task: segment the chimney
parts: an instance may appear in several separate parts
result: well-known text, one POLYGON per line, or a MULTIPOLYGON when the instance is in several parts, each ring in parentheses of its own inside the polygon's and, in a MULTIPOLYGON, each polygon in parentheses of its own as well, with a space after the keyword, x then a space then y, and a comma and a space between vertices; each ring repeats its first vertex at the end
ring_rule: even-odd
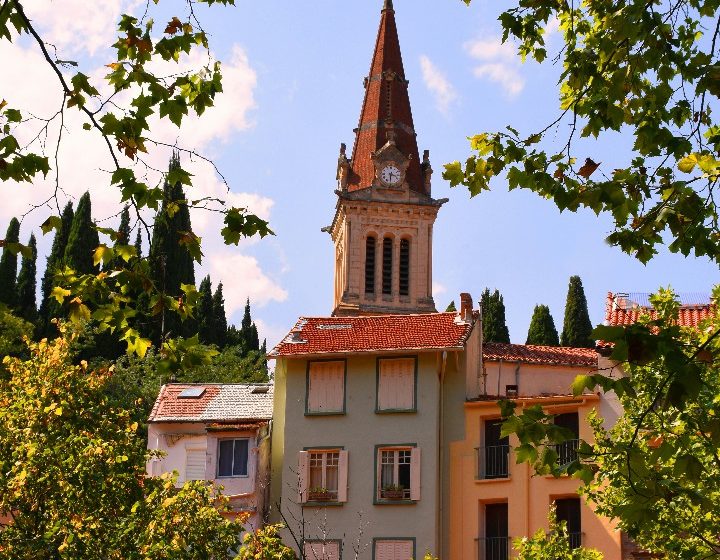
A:
POLYGON ((460 318, 464 321, 468 322, 472 322, 472 311, 473 303, 472 296, 468 293, 460 293, 460 318))

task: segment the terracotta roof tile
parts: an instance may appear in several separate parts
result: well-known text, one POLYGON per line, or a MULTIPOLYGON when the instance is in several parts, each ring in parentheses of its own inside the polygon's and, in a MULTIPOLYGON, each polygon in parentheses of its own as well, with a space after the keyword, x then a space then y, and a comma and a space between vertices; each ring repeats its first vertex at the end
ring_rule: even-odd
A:
POLYGON ((149 422, 194 422, 198 421, 211 422, 232 422, 252 420, 268 420, 272 418, 273 404, 273 385, 229 384, 173 384, 162 385, 162 387, 149 417, 149 422), (203 394, 197 398, 180 398, 179 395, 188 388, 204 388, 203 394), (258 387, 263 392, 258 392, 258 387))
POLYGON ((597 353, 594 349, 513 344, 495 343, 486 343, 483 347, 483 357, 485 361, 497 361, 501 360, 512 362, 519 362, 542 365, 597 366, 597 353))
POLYGON ((451 348, 462 348, 471 328, 470 324, 459 321, 457 313, 434 313, 428 314, 345 317, 323 317, 309 318, 301 317, 290 332, 269 354, 270 358, 286 356, 294 356, 406 350, 427 350, 451 348))
MULTIPOLYGON (((655 312, 651 307, 636 303, 640 298, 632 298, 627 294, 615 294, 609 292, 606 302, 606 311, 605 324, 611 326, 625 326, 633 324, 644 314, 650 314, 651 318, 655 318, 655 312)), ((709 300, 705 303, 701 303, 695 298, 691 304, 682 304, 679 310, 678 325, 686 327, 696 327, 713 313, 714 307, 709 300)))

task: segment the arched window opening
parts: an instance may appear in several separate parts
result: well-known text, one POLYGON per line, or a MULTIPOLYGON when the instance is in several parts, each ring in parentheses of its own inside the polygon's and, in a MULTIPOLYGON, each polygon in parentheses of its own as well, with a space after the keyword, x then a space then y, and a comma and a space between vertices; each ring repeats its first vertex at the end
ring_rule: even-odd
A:
POLYGON ((366 249, 365 272, 365 294, 375 294, 375 279, 376 257, 376 239, 372 236, 368 236, 366 239, 366 249))
POLYGON ((399 281, 399 292, 401 296, 409 296, 410 276, 410 241, 407 239, 402 239, 400 245, 399 281))
POLYGON ((392 279, 393 257, 393 239, 388 237, 383 239, 383 259, 382 282, 382 293, 385 295, 392 295, 392 279))

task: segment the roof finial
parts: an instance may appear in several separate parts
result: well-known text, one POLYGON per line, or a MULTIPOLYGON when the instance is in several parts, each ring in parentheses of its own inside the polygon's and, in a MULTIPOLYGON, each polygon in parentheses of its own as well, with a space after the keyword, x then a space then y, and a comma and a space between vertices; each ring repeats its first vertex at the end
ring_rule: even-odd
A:
POLYGON ((383 11, 388 10, 393 10, 394 12, 393 4, 392 0, 384 0, 384 2, 383 11))

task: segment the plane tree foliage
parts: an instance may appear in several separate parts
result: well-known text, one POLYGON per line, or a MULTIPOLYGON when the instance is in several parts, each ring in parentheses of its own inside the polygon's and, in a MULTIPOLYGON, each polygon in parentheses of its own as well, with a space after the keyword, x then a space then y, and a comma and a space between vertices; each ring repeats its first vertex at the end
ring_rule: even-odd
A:
MULTIPOLYGON (((609 353, 610 366, 577 377, 572 388, 574 395, 597 390, 616 394, 624 411, 613 428, 605 429, 603 419, 594 412, 590 418, 593 440, 580 442, 576 460, 563 465, 558 464, 557 445, 576 436, 553 424, 553 416, 538 406, 529 407, 516 414, 514 401, 502 401, 503 435, 516 434, 518 445, 515 449, 517 462, 530 462, 538 473, 558 476, 572 475, 586 482, 582 492, 597 505, 597 512, 617 520, 619 527, 645 549, 680 559, 714 558, 720 556, 720 510, 717 506, 720 500, 720 320, 716 313, 696 328, 677 326, 679 304, 672 290, 662 290, 650 298, 655 310, 628 327, 598 326, 592 334, 612 347, 609 353)), ((720 286, 712 295, 720 297, 720 286)))
POLYGON ((720 227, 718 223, 717 188, 720 171, 720 127, 712 110, 720 95, 720 40, 719 0, 613 0, 568 2, 564 0, 517 0, 498 16, 504 39, 517 44, 519 56, 549 64, 545 30, 557 22, 563 41, 555 61, 563 64, 559 84, 559 110, 556 118, 539 130, 523 130, 511 121, 505 130, 480 132, 469 139, 472 155, 463 162, 458 161, 445 165, 444 176, 453 185, 465 185, 473 196, 490 188, 491 182, 507 180, 510 189, 524 188, 554 202, 561 211, 584 208, 613 215, 614 229, 606 240, 646 263, 662 245, 684 255, 706 256, 720 264, 720 227), (631 134, 633 146, 627 153, 614 154, 616 168, 611 169, 590 151, 592 144, 578 139, 611 140, 614 133, 631 134))
POLYGON ((76 365, 72 354, 73 336, 65 330, 60 338, 28 344, 28 359, 5 357, 4 363, 9 375, 0 379, 0 507, 4 517, 0 519, 0 559, 47 558, 70 560, 143 560, 230 559, 240 546, 241 520, 224 518, 221 512, 226 509, 227 501, 211 487, 201 482, 190 482, 177 489, 174 476, 146 477, 145 469, 148 453, 130 409, 111 406, 105 387, 113 373, 107 368, 91 369, 85 361, 76 365))
MULTIPOLYGON (((124 13, 118 21, 117 34, 111 46, 114 52, 102 85, 76 61, 66 60, 42 36, 33 23, 31 7, 21 0, 5 0, 0 3, 0 41, 22 42, 36 48, 54 74, 53 81, 37 86, 59 90, 62 100, 53 119, 62 125, 66 114, 72 110, 81 114, 89 143, 100 143, 105 147, 110 168, 107 187, 116 189, 119 204, 128 204, 149 245, 153 232, 145 221, 143 211, 157 211, 162 207, 178 213, 181 209, 197 207, 224 214, 222 233, 225 243, 237 245, 243 237, 272 234, 267 223, 244 208, 226 207, 223 200, 192 198, 192 175, 178 164, 153 182, 146 172, 145 158, 154 150, 172 148, 214 165, 200 154, 153 139, 151 127, 152 118, 167 119, 179 128, 189 114, 202 116, 222 91, 222 67, 209 56, 208 36, 195 15, 197 4, 232 6, 235 0, 189 0, 176 6, 181 12, 162 22, 153 20, 154 0, 139 17, 124 13), (197 50, 206 52, 208 63, 202 67, 168 74, 156 72, 157 62, 176 63, 197 50), (165 200, 164 184, 181 185, 188 197, 181 200, 165 200)), ((97 231, 110 237, 110 244, 99 244, 94 251, 92 267, 113 264, 113 271, 79 271, 64 263, 56 267, 54 287, 49 296, 66 310, 71 321, 95 320, 101 330, 113 332, 126 344, 128 352, 142 356, 152 344, 133 323, 140 310, 156 317, 174 313, 181 320, 192 319, 198 292, 189 283, 181 285, 178 293, 168 293, 156 282, 147 258, 134 258, 138 251, 120 231, 97 226, 97 231)), ((62 135, 42 146, 21 142, 22 131, 38 119, 22 107, 9 105, 0 92, 0 182, 5 182, 4 190, 16 188, 45 176, 55 177, 55 191, 48 193, 48 204, 58 208, 57 215, 47 215, 42 227, 44 233, 62 228, 59 196, 62 191, 62 180, 54 155, 62 135)), ((192 337, 183 341, 164 340, 161 350, 181 368, 184 351, 195 346, 192 337)), ((199 264, 202 258, 201 239, 191 231, 184 231, 179 241, 199 264)), ((21 244, 0 241, 0 246, 8 246, 14 253, 23 250, 21 244)))

